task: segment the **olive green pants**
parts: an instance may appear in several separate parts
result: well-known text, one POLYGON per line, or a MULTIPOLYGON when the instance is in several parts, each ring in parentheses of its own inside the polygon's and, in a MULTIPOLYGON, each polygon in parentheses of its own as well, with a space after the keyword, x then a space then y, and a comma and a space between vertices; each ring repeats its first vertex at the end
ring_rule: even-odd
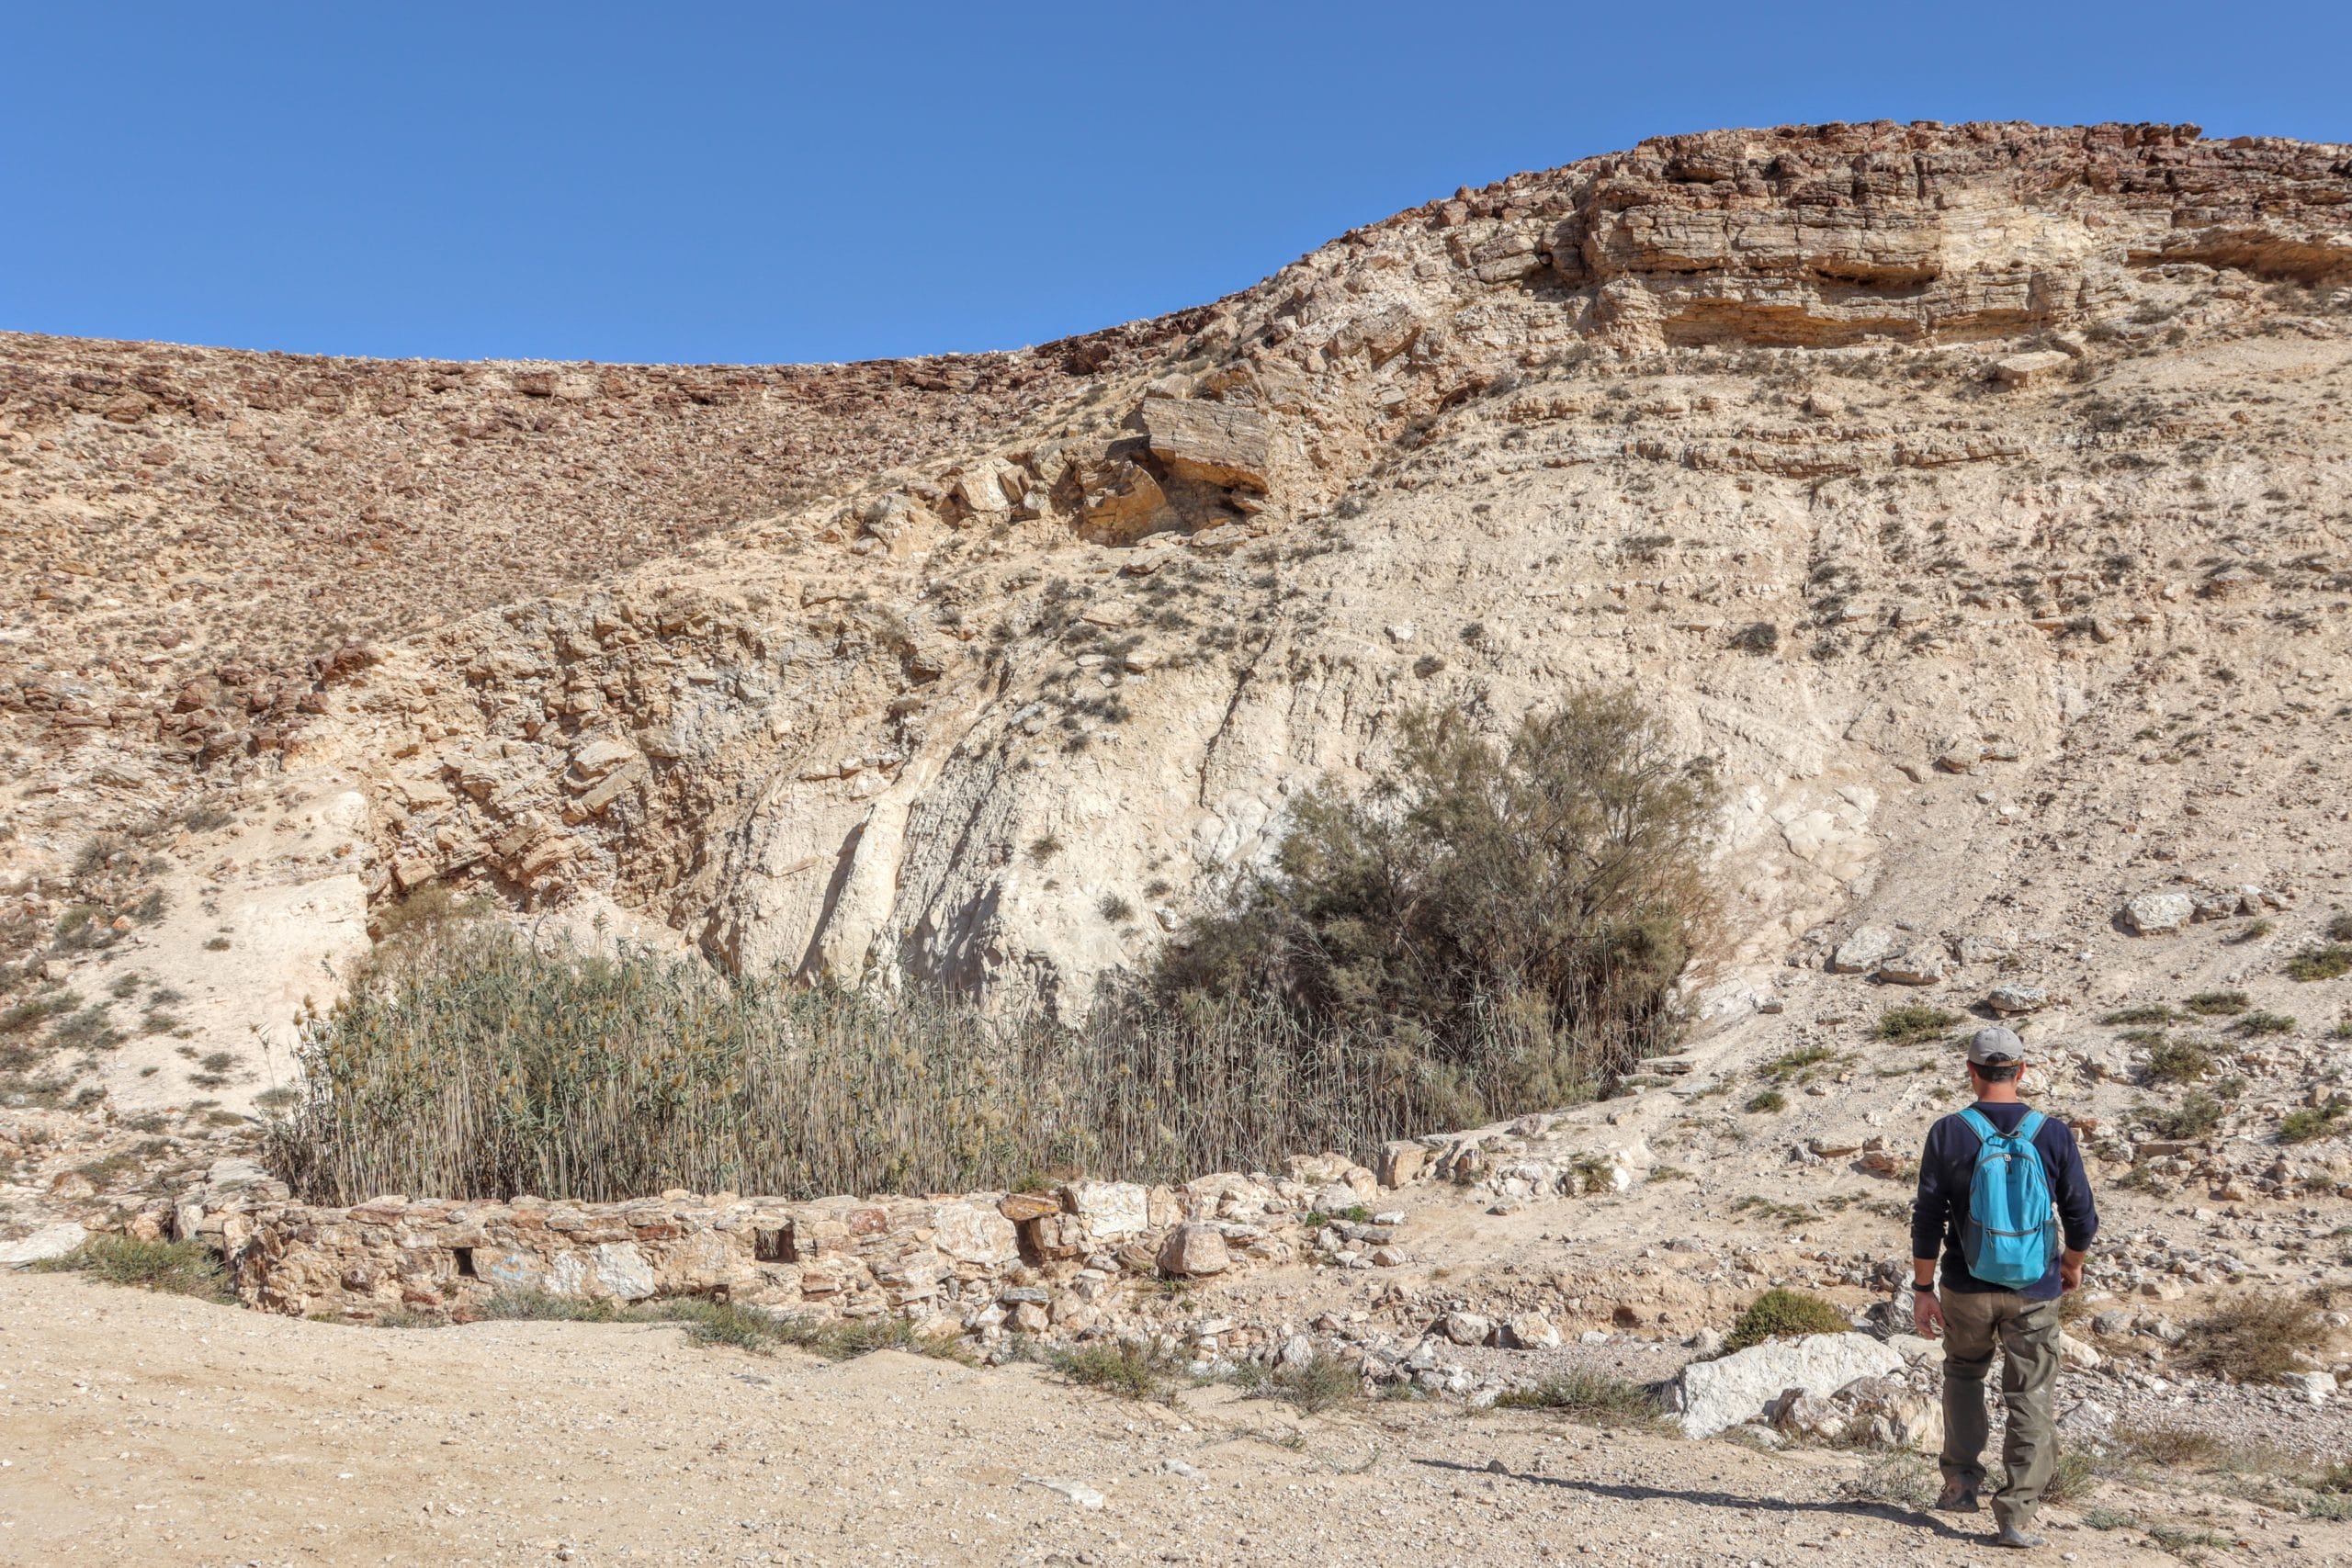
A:
POLYGON ((1943 1399, 1945 1435, 1939 1467, 1947 1483, 1957 1481, 1974 1491, 1984 1480, 1982 1459, 1990 1426, 1984 1386, 1996 1348, 2003 1357, 2001 1393, 2007 1415, 2003 1453, 2004 1483, 1993 1498, 1996 1518, 2023 1529, 2031 1522, 2056 1463, 2056 1446, 2052 1409, 2061 1331, 2057 1300, 2034 1301, 2014 1292, 1939 1292, 1946 1322, 1943 1399))

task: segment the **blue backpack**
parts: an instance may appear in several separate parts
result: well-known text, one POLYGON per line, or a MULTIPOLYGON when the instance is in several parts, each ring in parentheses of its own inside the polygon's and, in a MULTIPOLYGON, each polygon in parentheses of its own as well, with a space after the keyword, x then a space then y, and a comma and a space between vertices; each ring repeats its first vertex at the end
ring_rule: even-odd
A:
POLYGON ((2032 1141, 2047 1119, 2038 1111, 2028 1112, 2013 1134, 2003 1134, 1976 1109, 1960 1111, 1960 1118, 1980 1138, 1980 1150, 1971 1187, 1968 1213, 1961 1228, 1961 1248, 1970 1274, 1987 1284, 2019 1292, 2042 1280, 2057 1253, 2059 1237, 2052 1196, 2044 1165, 2032 1141))

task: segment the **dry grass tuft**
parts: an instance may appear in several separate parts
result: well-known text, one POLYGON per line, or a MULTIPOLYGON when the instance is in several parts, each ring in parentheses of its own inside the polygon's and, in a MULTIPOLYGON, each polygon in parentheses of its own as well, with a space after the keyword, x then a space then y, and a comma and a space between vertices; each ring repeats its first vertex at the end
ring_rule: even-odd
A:
POLYGON ((2327 1340, 2327 1329, 2319 1309, 2307 1300, 2247 1292, 2231 1297, 2191 1324, 2181 1359, 2192 1370, 2248 1384, 2266 1384, 2303 1368, 2299 1357, 2319 1351, 2327 1340))

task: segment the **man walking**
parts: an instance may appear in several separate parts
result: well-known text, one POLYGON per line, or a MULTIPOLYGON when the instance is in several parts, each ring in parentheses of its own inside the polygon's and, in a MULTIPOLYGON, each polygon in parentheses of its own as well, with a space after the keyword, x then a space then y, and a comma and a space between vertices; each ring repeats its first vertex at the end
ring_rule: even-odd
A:
POLYGON ((1945 1337, 1941 1511, 1976 1512, 1989 1423, 1984 1387, 1996 1346, 2005 1359, 2001 1388, 2007 1416, 2003 1484, 1992 1499, 2000 1546, 2024 1549, 2042 1544, 2030 1527, 2056 1461, 2052 1396, 2059 1367, 2059 1296, 2081 1286, 2084 1259, 2097 1230, 2098 1217, 2079 1149, 2068 1126, 2031 1110, 2018 1096, 2025 1053, 2017 1033, 1989 1027, 1973 1034, 1965 1055, 1974 1104, 1933 1124, 1922 1156, 1912 1226, 1916 1323, 1921 1335, 1945 1337), (1934 1290, 1939 1256, 1943 1264, 1940 1293, 1934 1290))

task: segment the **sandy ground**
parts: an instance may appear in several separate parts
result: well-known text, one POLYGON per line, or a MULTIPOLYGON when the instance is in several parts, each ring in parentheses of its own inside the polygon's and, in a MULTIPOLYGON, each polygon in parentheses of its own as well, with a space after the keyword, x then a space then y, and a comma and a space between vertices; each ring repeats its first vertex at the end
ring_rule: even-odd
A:
MULTIPOLYGON (((978 1370, 888 1353, 847 1364, 698 1348, 672 1325, 485 1325, 440 1330, 365 1330, 271 1317, 57 1277, 0 1277, 0 1563, 375 1564, 681 1563, 1878 1563, 1965 1564, 1989 1558, 1979 1531, 1839 1494, 1873 1461, 1840 1452, 1782 1455, 1574 1426, 1544 1416, 1381 1405, 1317 1419, 1219 1388, 1185 1393, 1177 1408, 1070 1390, 1034 1367, 978 1370), (1091 1506, 1046 1483, 1076 1483, 1102 1499, 1091 1506)), ((2233 1561, 2352 1562, 2352 1529, 2174 1495, 2164 1511, 2238 1541, 2233 1561)), ((2172 1562, 2129 1530, 2091 1530, 2055 1510, 2046 1562, 2172 1562)), ((2101 1502, 2152 1518, 2144 1500, 2109 1495, 2101 1502)))

